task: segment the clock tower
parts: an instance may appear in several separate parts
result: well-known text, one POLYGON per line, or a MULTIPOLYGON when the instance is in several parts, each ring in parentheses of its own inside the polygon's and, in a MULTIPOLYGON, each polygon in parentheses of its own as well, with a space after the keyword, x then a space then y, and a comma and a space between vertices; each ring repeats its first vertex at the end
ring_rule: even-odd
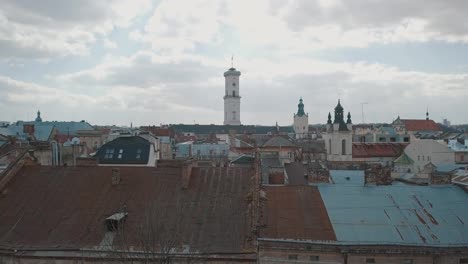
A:
POLYGON ((225 85, 224 106, 224 125, 241 125, 240 116, 240 100, 241 98, 239 92, 239 79, 241 72, 236 70, 233 66, 224 73, 225 81, 225 85))

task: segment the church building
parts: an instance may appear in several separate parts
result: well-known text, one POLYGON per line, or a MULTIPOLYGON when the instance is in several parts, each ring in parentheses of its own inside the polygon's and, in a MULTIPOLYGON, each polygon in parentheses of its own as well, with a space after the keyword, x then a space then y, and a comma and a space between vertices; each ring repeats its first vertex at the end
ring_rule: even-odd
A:
POLYGON ((225 85, 224 108, 224 125, 241 125, 240 116, 240 100, 241 98, 239 94, 239 79, 241 72, 236 70, 233 66, 229 70, 224 73, 225 81, 225 85))
POLYGON ((329 112, 326 128, 326 132, 322 136, 325 142, 325 146, 327 151, 327 160, 332 161, 352 161, 352 136, 353 132, 352 127, 351 115, 348 111, 347 120, 345 123, 344 119, 344 110, 340 103, 338 99, 338 103, 334 110, 334 119, 332 123, 331 115, 329 112))
POLYGON ((296 138, 297 139, 301 139, 306 137, 308 133, 308 116, 309 115, 304 112, 304 107, 303 100, 304 99, 300 98, 298 106, 298 110, 296 114, 294 114, 294 122, 293 126, 296 138))

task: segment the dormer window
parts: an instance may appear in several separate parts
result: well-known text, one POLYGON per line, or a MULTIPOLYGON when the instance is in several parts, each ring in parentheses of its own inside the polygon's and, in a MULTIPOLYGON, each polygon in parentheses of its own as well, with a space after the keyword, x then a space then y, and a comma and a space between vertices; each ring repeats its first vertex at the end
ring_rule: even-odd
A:
POLYGON ((107 148, 104 156, 104 159, 111 159, 113 158, 114 150, 113 148, 108 148, 108 150, 107 148))
POLYGON ((141 155, 142 151, 139 147, 137 150, 136 159, 141 159, 141 155))

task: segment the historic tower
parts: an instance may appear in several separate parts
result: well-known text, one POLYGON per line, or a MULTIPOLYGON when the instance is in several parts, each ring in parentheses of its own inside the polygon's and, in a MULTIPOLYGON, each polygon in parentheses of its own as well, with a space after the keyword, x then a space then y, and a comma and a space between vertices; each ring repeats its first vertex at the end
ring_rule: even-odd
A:
POLYGON ((327 152, 327 160, 332 161, 352 161, 352 137, 353 131, 352 124, 351 115, 348 111, 346 123, 344 117, 344 110, 341 104, 339 99, 338 103, 334 110, 335 110, 333 123, 331 113, 328 114, 328 118, 326 128, 326 133, 322 134, 322 138, 324 139, 327 152))
POLYGON ((239 94, 239 78, 242 73, 234 68, 232 66, 229 70, 224 73, 225 81, 225 85, 224 108, 224 125, 241 125, 240 116, 240 100, 241 98, 239 94))
POLYGON ((302 98, 300 98, 298 106, 298 110, 296 114, 294 114, 294 130, 296 135, 296 139, 300 139, 305 138, 308 132, 308 116, 309 115, 304 112, 304 106, 302 98))

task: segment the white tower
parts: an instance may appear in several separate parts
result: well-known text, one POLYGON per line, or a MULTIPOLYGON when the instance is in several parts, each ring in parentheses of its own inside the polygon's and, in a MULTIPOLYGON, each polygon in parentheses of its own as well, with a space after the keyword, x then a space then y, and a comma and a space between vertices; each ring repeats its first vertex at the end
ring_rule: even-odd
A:
POLYGON ((298 107, 298 111, 294 116, 294 130, 296 135, 296 139, 301 139, 307 136, 308 132, 308 116, 309 115, 304 112, 304 106, 302 98, 299 101, 298 107))
POLYGON ((224 108, 224 125, 241 125, 240 118, 240 100, 241 98, 239 94, 239 78, 242 73, 234 68, 232 66, 229 70, 224 73, 225 81, 225 85, 224 108))

